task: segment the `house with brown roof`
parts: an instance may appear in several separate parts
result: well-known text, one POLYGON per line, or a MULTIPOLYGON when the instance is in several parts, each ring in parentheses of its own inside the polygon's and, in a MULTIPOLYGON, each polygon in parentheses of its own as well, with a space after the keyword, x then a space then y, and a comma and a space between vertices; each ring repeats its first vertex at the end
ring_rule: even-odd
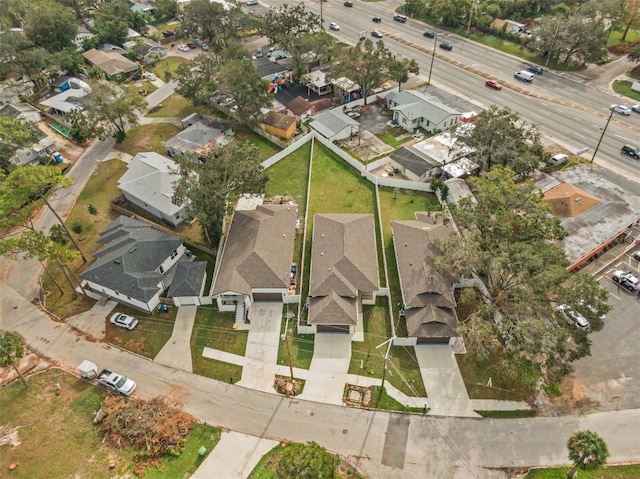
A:
POLYGON ((286 140, 290 139, 296 133, 298 117, 272 111, 270 111, 260 120, 259 124, 266 132, 279 138, 286 140))
POLYGON ((211 293, 215 297, 220 311, 236 311, 236 323, 244 323, 252 304, 258 301, 282 302, 290 287, 293 252, 298 208, 294 205, 269 205, 261 204, 250 210, 236 210, 233 215, 220 258, 215 270, 211 293))
POLYGON ((135 63, 116 51, 99 50, 94 48, 83 53, 82 55, 89 64, 97 67, 104 71, 108 78, 113 81, 124 81, 135 72, 139 70, 139 65, 135 63))
POLYGON ((313 326, 315 333, 327 332, 354 333, 357 327, 362 325, 362 304, 374 304, 379 286, 379 279, 374 218, 372 214, 316 214, 314 220, 308 305, 308 323, 313 326))
POLYGON ((441 219, 424 212, 415 212, 416 220, 392 221, 392 229, 395 254, 401 286, 403 305, 400 315, 406 322, 408 335, 416 339, 416 343, 434 343, 453 344, 458 336, 453 283, 455 279, 436 270, 433 263, 433 258, 442 254, 437 245, 438 241, 449 238, 454 232, 452 227, 445 225, 441 219))
POLYGON ((308 116, 310 116, 314 108, 314 105, 302 96, 298 96, 290 101, 286 106, 290 113, 295 116, 304 121, 308 116))

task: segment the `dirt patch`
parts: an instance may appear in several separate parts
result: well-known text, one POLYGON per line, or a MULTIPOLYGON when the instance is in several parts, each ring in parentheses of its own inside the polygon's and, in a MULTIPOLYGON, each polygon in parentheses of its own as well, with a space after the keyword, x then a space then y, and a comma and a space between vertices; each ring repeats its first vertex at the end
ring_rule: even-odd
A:
POLYGON ((341 141, 339 145, 351 151, 363 160, 367 162, 374 158, 393 152, 394 148, 384 142, 368 131, 366 130, 360 132, 360 136, 354 136, 348 139, 341 141))
POLYGON ((544 415, 549 416, 573 414, 586 414, 599 410, 600 404, 590 399, 587 395, 585 386, 579 381, 572 376, 568 376, 563 381, 560 387, 561 396, 554 396, 550 397, 550 401, 548 407, 548 411, 545 407, 544 415))
POLYGON ((42 121, 37 123, 37 127, 56 141, 56 151, 61 153, 65 161, 74 164, 77 160, 84 152, 86 148, 81 146, 77 145, 62 135, 51 127, 48 122, 42 121))

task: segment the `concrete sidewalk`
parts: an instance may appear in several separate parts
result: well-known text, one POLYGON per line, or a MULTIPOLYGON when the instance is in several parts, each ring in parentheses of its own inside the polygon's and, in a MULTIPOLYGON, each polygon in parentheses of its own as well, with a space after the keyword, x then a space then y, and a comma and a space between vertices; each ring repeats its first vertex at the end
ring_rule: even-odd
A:
MULTIPOLYGON (((89 310, 67 318, 66 323, 88 335, 100 340, 104 339, 106 335, 106 330, 107 318, 116 307, 118 303, 109 299, 103 306, 98 302, 89 310)), ((89 292, 88 296, 93 296, 89 292)))
POLYGON ((414 348, 427 394, 430 410, 428 414, 442 416, 473 417, 480 417, 474 411, 452 349, 450 345, 440 345, 418 344, 414 348))
POLYGON ((215 448, 207 457, 192 476, 193 479, 232 478, 244 479, 251 473, 264 454, 265 454, 278 444, 278 442, 231 431, 222 433, 220 440, 215 448))
POLYGON ((154 359, 155 362, 169 366, 177 369, 181 369, 188 372, 193 372, 190 340, 197 310, 197 306, 179 306, 171 336, 154 359))

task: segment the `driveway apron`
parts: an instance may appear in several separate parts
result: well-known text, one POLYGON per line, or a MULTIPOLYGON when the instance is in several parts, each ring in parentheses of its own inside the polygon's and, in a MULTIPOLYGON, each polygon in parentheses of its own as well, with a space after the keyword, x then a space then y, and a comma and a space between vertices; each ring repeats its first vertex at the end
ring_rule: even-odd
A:
POLYGON ((351 351, 351 343, 352 335, 337 333, 320 333, 315 335, 314 346, 314 352, 303 393, 299 395, 301 399, 332 404, 342 404, 342 398, 347 380, 351 351))
POLYGON ((252 305, 249 315, 250 324, 245 355, 245 364, 242 371, 242 376, 239 385, 249 388, 271 393, 274 392, 274 382, 276 370, 278 350, 280 339, 280 329, 283 307, 282 303, 276 302, 257 302, 252 305))
POLYGON ((415 351, 429 401, 430 410, 428 414, 442 416, 457 416, 480 417, 473 411, 469 397, 452 349, 449 345, 434 345, 420 344, 415 346, 415 351))
POLYGON ((197 306, 181 306, 178 309, 171 337, 169 339, 154 359, 154 361, 177 369, 181 369, 188 372, 192 372, 192 360, 190 344, 190 340, 197 310, 197 306))

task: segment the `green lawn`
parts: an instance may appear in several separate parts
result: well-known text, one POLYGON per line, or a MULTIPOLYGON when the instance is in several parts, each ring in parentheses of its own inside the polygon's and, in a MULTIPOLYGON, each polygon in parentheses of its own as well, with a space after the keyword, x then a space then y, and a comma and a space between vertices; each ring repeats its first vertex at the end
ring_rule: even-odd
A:
POLYGON ((372 400, 369 406, 371 408, 412 413, 421 413, 426 414, 429 409, 425 407, 423 408, 413 408, 403 405, 387 394, 386 388, 382 390, 382 395, 380 395, 380 386, 371 386, 372 394, 372 400))
POLYGON ((382 141, 394 148, 398 148, 402 144, 408 141, 411 138, 404 138, 400 140, 397 137, 407 134, 407 131, 399 127, 384 132, 376 135, 382 141))
POLYGON ((161 313, 156 311, 152 314, 142 312, 138 310, 119 304, 113 311, 121 312, 135 317, 139 320, 139 324, 134 330, 130 331, 107 324, 106 333, 106 341, 124 349, 130 351, 153 360, 171 336, 178 308, 170 307, 168 313, 161 313))
POLYGON ((300 216, 304 215, 306 205, 308 180, 309 176, 311 147, 311 141, 304 145, 266 170, 268 180, 265 189, 266 196, 284 195, 293 197, 300 208, 300 216))
POLYGON ((154 151, 160 154, 165 154, 166 150, 163 145, 163 142, 169 139, 179 132, 180 128, 172 124, 165 123, 157 124, 139 125, 129 130, 124 141, 115 146, 118 150, 133 156, 140 152, 150 151, 154 151))
POLYGON ((160 79, 167 80, 167 72, 170 76, 171 79, 176 77, 178 68, 183 64, 191 63, 191 61, 181 57, 169 56, 159 61, 149 68, 148 70, 153 71, 160 79))
POLYGON ((219 361, 203 357, 203 348, 208 347, 240 355, 244 355, 246 348, 246 343, 248 335, 248 331, 239 331, 231 329, 234 323, 234 312, 219 312, 213 304, 212 306, 198 308, 191 338, 191 344, 193 367, 193 372, 203 376, 222 381, 228 381, 233 378, 232 382, 236 382, 241 378, 242 366, 219 361))
POLYGON ((615 92, 619 94, 627 97, 635 101, 640 101, 640 92, 635 91, 631 89, 633 83, 629 81, 615 80, 613 83, 613 88, 615 92))
MULTIPOLYGON (((634 464, 636 465, 605 466, 599 469, 592 471, 579 471, 576 476, 580 479, 636 479, 640 477, 640 464, 634 464)), ((565 479, 570 468, 568 467, 562 467, 558 468, 549 468, 531 469, 525 477, 525 479, 565 479)))
MULTIPOLYGON (((612 30, 607 43, 608 46, 613 46, 625 43, 632 43, 640 39, 640 29, 635 29, 633 27, 628 30, 624 43, 622 40, 622 36, 625 30, 612 30)), ((638 28, 638 24, 634 27, 638 28)))
MULTIPOLYGON (((309 369, 313 355, 314 347, 314 334, 297 334, 296 319, 289 320, 287 335, 287 339, 289 344, 289 349, 291 356, 291 364, 296 368, 309 369)), ((289 358, 285 341, 280 341, 280 346, 278 352, 277 364, 287 366, 289 365, 289 358)), ((284 334, 286 323, 284 316, 281 323, 281 328, 280 335, 284 334)), ((292 312, 295 311, 291 307, 292 312)))
POLYGON ((275 154, 281 151, 281 148, 263 137, 255 133, 239 123, 234 123, 233 129, 235 134, 236 141, 243 142, 248 141, 258 147, 260 157, 263 161, 266 160, 275 154))
POLYGON ((151 117, 175 117, 181 119, 195 112, 215 117, 220 115, 216 112, 213 112, 202 106, 197 107, 193 105, 193 102, 175 93, 161 102, 163 107, 157 111, 150 113, 148 113, 144 116, 151 117))

